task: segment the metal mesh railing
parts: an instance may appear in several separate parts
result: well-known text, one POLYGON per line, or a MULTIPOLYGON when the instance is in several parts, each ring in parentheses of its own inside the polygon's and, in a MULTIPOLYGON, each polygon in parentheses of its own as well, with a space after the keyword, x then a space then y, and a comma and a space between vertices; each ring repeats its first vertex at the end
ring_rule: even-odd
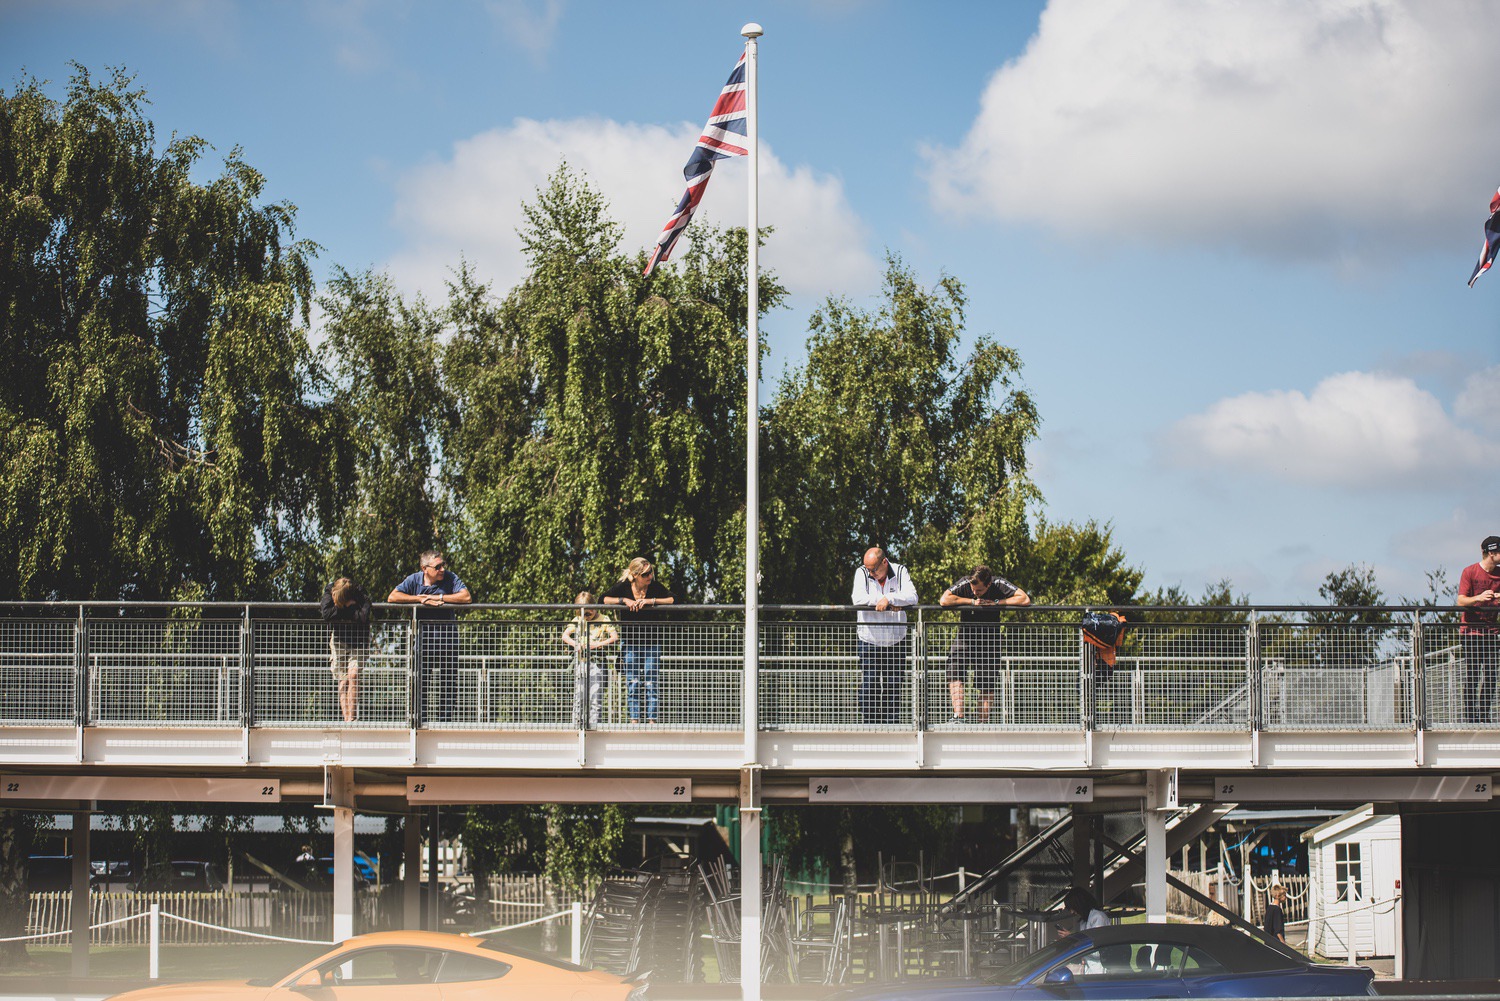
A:
POLYGON ((1465 633, 1457 623, 1445 622, 1425 625, 1423 633, 1423 665, 1427 725, 1434 729, 1491 729, 1500 726, 1500 710, 1497 706, 1497 698, 1500 694, 1500 636, 1480 633, 1465 633))
POLYGON ((77 704, 76 620, 16 618, 0 620, 0 723, 12 725, 71 725, 75 723, 77 704))
MULTIPOLYGON (((574 632, 576 649, 563 639, 577 610, 558 606, 476 608, 451 621, 418 621, 401 608, 380 610, 366 638, 336 635, 305 606, 201 606, 0 606, 0 725, 95 726, 444 728, 542 730, 661 728, 736 731, 742 724, 744 623, 736 608, 674 608, 669 618, 574 632)), ((1057 609, 1009 609, 999 623, 959 622, 952 609, 912 609, 904 627, 862 635, 851 609, 769 607, 760 614, 758 727, 772 730, 960 730, 1174 729, 1355 730, 1500 728, 1500 637, 1468 635, 1442 610, 1398 617, 1385 610, 1145 610, 1130 626, 1112 671, 1094 670, 1094 651, 1082 642, 1077 614, 1057 609)))
POLYGON ((253 720, 264 725, 323 727, 334 725, 365 727, 408 726, 410 721, 410 623, 404 620, 373 622, 367 636, 362 632, 338 637, 320 622, 277 619, 253 619, 251 624, 253 651, 253 720), (353 684, 355 711, 346 719, 339 701, 339 684, 353 684))
POLYGON ((121 619, 87 621, 86 645, 89 688, 89 719, 92 723, 122 726, 240 726, 242 717, 241 698, 243 647, 241 619, 190 618, 172 619, 121 619))
POLYGON ((926 720, 933 729, 985 726, 1036 729, 1078 729, 1082 724, 1083 646, 1076 626, 1050 622, 1014 621, 998 624, 948 621, 924 622, 926 720))
POLYGON ((1329 622, 1275 623, 1260 625, 1262 714, 1265 730, 1395 729, 1412 727, 1414 716, 1411 628, 1406 624, 1329 622))

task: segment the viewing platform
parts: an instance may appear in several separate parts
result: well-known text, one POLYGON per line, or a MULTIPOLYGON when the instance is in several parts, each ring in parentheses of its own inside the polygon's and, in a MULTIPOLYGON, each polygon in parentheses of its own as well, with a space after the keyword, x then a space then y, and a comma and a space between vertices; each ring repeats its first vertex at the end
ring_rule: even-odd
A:
POLYGON ((855 614, 845 606, 763 606, 759 613, 758 666, 746 672, 741 606, 673 606, 670 617, 647 625, 622 623, 623 641, 590 652, 609 675, 592 713, 585 664, 560 639, 575 606, 472 605, 453 623, 416 620, 411 606, 378 606, 358 689, 358 717, 342 719, 330 666, 330 632, 311 604, 0 604, 0 765, 10 769, 206 769, 227 774, 342 766, 408 774, 424 772, 673 774, 706 779, 759 763, 768 775, 1101 774, 1124 770, 1181 768, 1208 776, 1266 770, 1352 773, 1500 771, 1500 731, 1493 704, 1470 711, 1456 615, 1435 609, 1267 607, 1137 609, 1112 674, 1096 677, 1094 658, 1079 629, 1080 608, 1018 608, 982 637, 993 672, 987 716, 981 686, 967 679, 963 719, 954 721, 946 666, 960 628, 955 610, 927 607, 911 610, 890 719, 870 720, 860 713, 855 614), (625 644, 655 646, 660 654, 657 721, 632 723, 627 716, 625 644), (451 709, 441 706, 443 650, 456 667, 451 709))

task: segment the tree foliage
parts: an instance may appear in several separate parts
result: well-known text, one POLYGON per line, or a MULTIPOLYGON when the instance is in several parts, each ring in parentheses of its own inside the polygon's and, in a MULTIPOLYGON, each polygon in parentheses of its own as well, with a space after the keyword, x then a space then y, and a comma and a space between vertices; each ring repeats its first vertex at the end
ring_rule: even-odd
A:
POLYGON ((208 147, 200 139, 175 137, 158 152, 154 127, 144 114, 145 95, 121 72, 100 84, 79 68, 61 104, 47 97, 34 79, 0 96, 0 287, 5 290, 4 344, 0 354, 0 560, 7 567, 0 598, 239 597, 285 590, 318 540, 315 529, 322 496, 308 467, 322 431, 317 408, 308 403, 310 356, 305 337, 312 244, 293 242, 293 207, 256 204, 266 181, 233 150, 216 179, 200 185, 189 177, 208 147))
MULTIPOLYGON (((443 361, 460 412, 446 441, 445 477, 461 515, 462 551, 487 597, 498 600, 569 600, 580 589, 611 584, 631 557, 644 554, 660 564, 678 594, 727 597, 742 587, 744 475, 746 312, 744 231, 701 232, 680 266, 642 277, 643 257, 620 252, 620 227, 609 219, 603 198, 564 164, 526 207, 522 237, 530 274, 496 306, 466 269, 453 287, 448 319, 455 329, 443 361)), ((772 309, 785 294, 773 276, 762 277, 761 308, 772 309)))

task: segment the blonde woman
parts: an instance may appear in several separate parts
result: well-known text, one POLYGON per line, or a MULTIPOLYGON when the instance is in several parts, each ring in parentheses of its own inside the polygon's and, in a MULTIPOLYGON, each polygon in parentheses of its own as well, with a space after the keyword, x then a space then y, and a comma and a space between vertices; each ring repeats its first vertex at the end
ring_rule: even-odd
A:
POLYGON ((654 566, 642 556, 631 560, 618 582, 604 593, 603 604, 620 605, 621 643, 625 668, 627 709, 632 723, 640 723, 644 688, 646 723, 656 723, 658 710, 657 684, 660 662, 660 643, 656 629, 651 623, 660 618, 659 608, 675 603, 672 594, 656 580, 654 566))
MULTIPOLYGON (((561 639, 574 653, 576 671, 574 713, 575 720, 581 717, 585 683, 587 676, 588 721, 591 728, 599 725, 607 674, 606 666, 598 651, 619 641, 619 634, 611 620, 597 609, 584 607, 563 629, 561 639)), ((591 592, 583 591, 576 596, 575 604, 584 606, 596 604, 596 598, 591 592)))

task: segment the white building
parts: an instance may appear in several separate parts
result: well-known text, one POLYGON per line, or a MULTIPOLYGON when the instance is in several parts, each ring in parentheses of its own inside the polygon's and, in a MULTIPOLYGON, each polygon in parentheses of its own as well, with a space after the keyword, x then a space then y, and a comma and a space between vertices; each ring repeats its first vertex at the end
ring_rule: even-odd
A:
POLYGON ((1349 956, 1351 937, 1355 957, 1395 957, 1399 944, 1397 895, 1401 877, 1401 816, 1367 804, 1307 831, 1302 837, 1309 845, 1308 951, 1334 959, 1349 956))

